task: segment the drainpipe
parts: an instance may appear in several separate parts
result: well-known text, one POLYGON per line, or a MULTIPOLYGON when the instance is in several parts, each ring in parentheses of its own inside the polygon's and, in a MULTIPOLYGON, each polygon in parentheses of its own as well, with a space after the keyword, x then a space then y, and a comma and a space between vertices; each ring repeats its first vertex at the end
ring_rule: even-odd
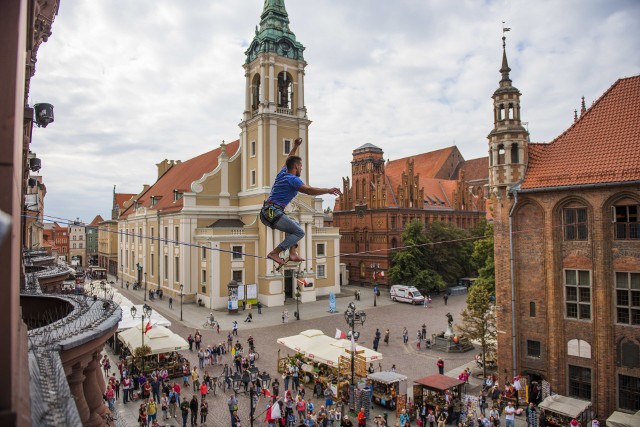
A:
POLYGON ((162 277, 160 268, 161 264, 161 245, 160 238, 161 234, 160 213, 160 209, 157 209, 157 230, 158 234, 157 243, 157 274, 158 286, 158 290, 160 290, 162 286, 161 283, 162 277))
POLYGON ((515 265, 514 253, 513 234, 513 214, 518 202, 518 188, 513 188, 509 191, 514 195, 514 203, 509 212, 509 239, 510 261, 510 271, 511 293, 512 335, 512 344, 513 364, 512 369, 514 378, 517 374, 517 356, 516 333, 515 299, 515 271, 514 273, 515 265))

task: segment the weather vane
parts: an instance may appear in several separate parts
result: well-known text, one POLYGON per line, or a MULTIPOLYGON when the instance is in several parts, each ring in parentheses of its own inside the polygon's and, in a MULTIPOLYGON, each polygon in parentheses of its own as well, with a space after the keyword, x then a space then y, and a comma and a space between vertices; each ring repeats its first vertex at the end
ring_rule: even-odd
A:
POLYGON ((506 38, 505 33, 511 30, 511 28, 509 27, 505 27, 505 21, 502 21, 502 26, 503 38, 502 36, 503 44, 503 48, 507 47, 506 46, 506 38))

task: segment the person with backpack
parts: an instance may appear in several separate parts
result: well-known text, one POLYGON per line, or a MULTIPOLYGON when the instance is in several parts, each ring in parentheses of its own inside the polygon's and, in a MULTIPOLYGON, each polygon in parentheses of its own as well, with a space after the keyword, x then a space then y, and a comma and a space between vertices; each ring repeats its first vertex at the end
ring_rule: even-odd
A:
POLYGON ((169 415, 170 418, 176 418, 176 412, 178 403, 177 402, 177 395, 175 391, 171 390, 168 397, 169 415))

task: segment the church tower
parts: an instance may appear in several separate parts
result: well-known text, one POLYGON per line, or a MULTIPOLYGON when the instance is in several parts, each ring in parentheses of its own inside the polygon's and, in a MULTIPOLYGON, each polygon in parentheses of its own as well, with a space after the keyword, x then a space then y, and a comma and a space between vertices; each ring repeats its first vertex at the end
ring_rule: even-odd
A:
POLYGON ((502 77, 499 83, 499 87, 492 96, 494 109, 494 128, 488 136, 489 142, 489 181, 491 194, 500 200, 507 194, 511 187, 521 180, 524 176, 528 151, 529 133, 522 125, 521 119, 520 98, 521 94, 518 89, 513 86, 509 74, 511 70, 508 65, 506 50, 506 37, 503 36, 503 52, 502 65, 500 71, 502 77))
POLYGON ((309 121, 304 101, 304 71, 307 64, 303 56, 304 47, 289 28, 289 19, 283 0, 265 0, 259 27, 256 27, 255 35, 246 52, 246 61, 244 65, 246 82, 245 107, 241 124, 242 178, 240 197, 245 198, 244 205, 259 205, 269 194, 271 185, 293 146, 293 141, 301 136, 304 141, 298 152, 303 162, 302 180, 307 184, 309 175, 308 162, 309 145, 308 134, 309 121))

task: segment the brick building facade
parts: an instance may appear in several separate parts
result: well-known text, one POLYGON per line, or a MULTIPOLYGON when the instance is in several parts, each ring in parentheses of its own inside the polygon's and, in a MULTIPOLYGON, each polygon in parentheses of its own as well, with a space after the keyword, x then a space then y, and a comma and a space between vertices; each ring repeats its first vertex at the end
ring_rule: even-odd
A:
POLYGON ((637 219, 640 206, 640 76, 618 80, 590 109, 585 108, 572 126, 550 143, 531 143, 520 119, 520 93, 511 83, 506 54, 503 50, 500 87, 494 93, 494 128, 489 136, 490 156, 490 188, 495 234, 496 308, 498 331, 498 359, 500 378, 503 382, 517 375, 526 375, 531 380, 544 380, 550 383, 552 392, 591 401, 596 414, 604 418, 616 410, 635 411, 640 409, 640 224, 637 219))
POLYGON ((488 157, 465 161, 458 149, 454 146, 397 160, 385 162, 382 149, 368 143, 353 150, 352 175, 343 179, 343 194, 336 202, 332 218, 332 226, 340 228, 342 251, 341 261, 347 265, 349 283, 388 285, 384 273, 389 269, 395 248, 402 246, 402 233, 406 225, 416 219, 426 224, 437 221, 453 223, 462 228, 468 228, 479 224, 485 217, 485 186, 488 182, 488 157))

